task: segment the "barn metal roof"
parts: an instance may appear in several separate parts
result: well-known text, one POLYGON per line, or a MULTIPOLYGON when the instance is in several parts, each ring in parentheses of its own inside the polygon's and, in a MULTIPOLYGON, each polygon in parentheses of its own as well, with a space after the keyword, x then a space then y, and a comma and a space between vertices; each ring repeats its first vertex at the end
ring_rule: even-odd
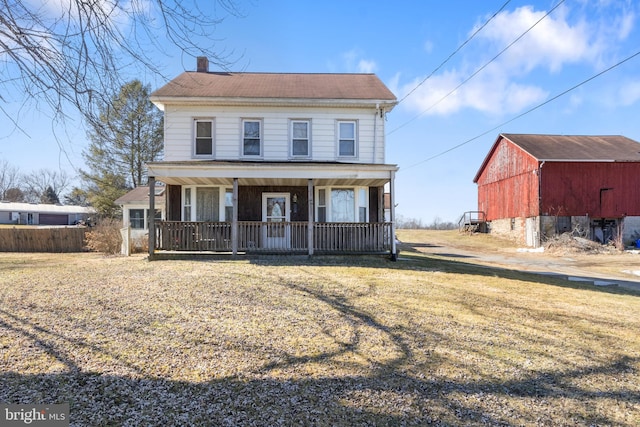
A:
POLYGON ((500 134, 486 156, 475 176, 473 182, 477 182, 479 178, 501 141, 505 139, 517 146, 540 162, 640 162, 640 143, 624 136, 617 135, 603 136, 581 135, 552 135, 530 134, 510 134, 504 133, 500 134))
POLYGON ((609 162, 614 161, 619 162, 640 161, 640 143, 629 138, 617 135, 607 136, 567 135, 512 134, 500 134, 505 138, 521 148, 539 161, 602 161, 609 162))
POLYGON ((387 104, 395 105, 396 97, 381 81, 375 74, 286 73, 208 72, 185 72, 151 94, 151 99, 156 102, 173 98, 177 100, 181 98, 270 99, 342 100, 381 101, 387 104))

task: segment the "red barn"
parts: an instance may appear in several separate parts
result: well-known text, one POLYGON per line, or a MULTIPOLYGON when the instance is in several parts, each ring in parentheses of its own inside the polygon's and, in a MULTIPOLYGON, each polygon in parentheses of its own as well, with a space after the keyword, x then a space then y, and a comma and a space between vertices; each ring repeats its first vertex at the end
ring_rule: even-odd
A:
POLYGON ((569 231, 578 232, 591 239, 603 242, 616 239, 627 245, 640 237, 640 143, 623 136, 580 136, 513 134, 500 134, 482 164, 474 179, 478 186, 478 210, 484 213, 490 232, 506 235, 530 246, 538 246, 542 240, 552 235, 569 231))

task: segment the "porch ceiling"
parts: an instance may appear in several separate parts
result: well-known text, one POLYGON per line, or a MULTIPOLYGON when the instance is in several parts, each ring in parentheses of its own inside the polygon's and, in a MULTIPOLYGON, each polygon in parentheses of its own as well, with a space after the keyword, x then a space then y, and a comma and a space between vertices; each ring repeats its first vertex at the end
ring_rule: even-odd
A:
POLYGON ((397 165, 377 164, 364 164, 293 162, 286 163, 256 162, 237 162, 195 161, 193 162, 154 162, 148 164, 149 176, 153 176, 157 179, 171 185, 232 185, 234 178, 238 178, 238 185, 243 186, 306 186, 309 179, 313 179, 316 186, 344 185, 351 186, 359 185, 364 186, 383 186, 390 181, 392 172, 398 171, 397 165))

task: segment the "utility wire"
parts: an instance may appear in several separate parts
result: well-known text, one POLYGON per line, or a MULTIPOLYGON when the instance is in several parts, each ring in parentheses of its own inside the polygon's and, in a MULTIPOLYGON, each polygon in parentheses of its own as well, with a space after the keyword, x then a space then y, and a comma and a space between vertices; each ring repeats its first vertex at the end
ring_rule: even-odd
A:
POLYGON ((587 83, 640 55, 640 50, 626 58, 604 70, 562 92, 526 111, 482 133, 459 144, 426 159, 402 169, 401 170, 409 169, 417 166, 432 160, 459 148, 488 134, 493 132, 497 129, 506 125, 524 116, 561 97, 587 83))
MULTIPOLYGON (((556 5, 530 27, 486 63, 483 65, 472 74, 464 80, 457 86, 441 98, 426 109, 404 123, 387 133, 389 135, 409 124, 439 104, 458 90, 458 89, 469 81, 478 74, 510 48, 521 39, 562 4, 566 0, 560 0, 556 5)), ((407 97, 405 96, 403 100, 407 97)))
POLYGON ((507 0, 494 14, 467 39, 453 52, 435 69, 417 85, 402 98, 397 104, 400 104, 421 86, 439 70, 457 53, 467 44, 483 29, 509 4, 511 0, 507 0))

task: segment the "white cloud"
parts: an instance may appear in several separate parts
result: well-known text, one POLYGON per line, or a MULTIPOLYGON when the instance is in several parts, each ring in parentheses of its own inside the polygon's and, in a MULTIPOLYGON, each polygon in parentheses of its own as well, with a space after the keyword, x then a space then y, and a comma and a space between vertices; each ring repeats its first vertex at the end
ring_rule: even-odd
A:
MULTIPOLYGON (((107 19, 113 23, 116 27, 122 30, 129 26, 131 15, 148 13, 153 6, 149 0, 134 1, 96 0, 90 5, 91 13, 101 19, 107 19)), ((86 20, 87 11, 80 12, 78 9, 77 0, 25 0, 26 7, 40 15, 44 22, 49 22, 53 25, 59 21, 63 21, 68 17, 72 18, 77 25, 80 15, 82 15, 82 20, 86 20)), ((85 7, 90 8, 86 4, 85 7)))
MULTIPOLYGON (((415 93, 406 100, 406 106, 412 110, 422 113, 445 115, 454 113, 466 108, 477 110, 492 115, 513 114, 542 101, 548 96, 547 92, 533 85, 522 84, 510 81, 498 73, 490 73, 486 76, 469 82, 461 86, 464 76, 457 72, 449 72, 433 77, 417 89, 415 93)), ((417 85, 420 81, 416 80, 405 85, 399 89, 399 93, 406 93, 417 85)))
MULTIPOLYGON (((571 11, 563 5, 544 18, 546 11, 536 11, 531 5, 498 14, 472 41, 472 45, 461 52, 462 59, 457 55, 458 66, 431 77, 417 89, 403 102, 404 107, 421 114, 452 114, 467 108, 483 112, 490 115, 499 115, 519 113, 545 100, 550 92, 542 86, 548 84, 550 75, 555 81, 565 68, 586 65, 593 69, 601 68, 604 62, 602 58, 609 55, 623 37, 628 37, 634 26, 635 14, 621 8, 608 10, 609 14, 606 18, 591 10, 591 19, 586 19, 583 10, 571 11), (488 65, 489 61, 535 24, 531 30, 488 65), (615 30, 611 28, 611 21, 617 24, 615 30), (475 76, 464 82, 477 72, 475 76)), ((416 87, 425 77, 417 77, 412 81, 399 86, 397 92, 400 99, 416 87)), ((628 97, 633 98, 635 92, 630 91, 628 97)), ((468 33, 475 33, 476 27, 468 33)))
POLYGON ((635 14, 631 13, 627 13, 621 17, 620 25, 617 26, 618 30, 618 36, 619 40, 623 40, 627 38, 633 29, 635 22, 635 14))
POLYGON ((374 73, 377 69, 377 63, 374 61, 363 57, 363 53, 357 49, 352 49, 351 51, 345 52, 341 55, 342 57, 342 68, 346 70, 346 72, 369 73, 374 73))
POLYGON ((426 42, 425 40, 423 47, 425 52, 429 54, 433 51, 434 47, 434 45, 432 41, 428 40, 426 42))
POLYGON ((359 73, 373 73, 376 71, 377 67, 375 61, 361 59, 358 63, 358 67, 357 68, 359 73))
POLYGON ((478 34, 478 38, 501 50, 538 22, 534 27, 500 57, 500 62, 503 67, 507 67, 513 72, 527 72, 537 67, 546 68, 553 72, 559 71, 563 65, 591 59, 598 54, 600 47, 590 43, 590 33, 589 28, 584 21, 580 21, 573 25, 569 24, 565 9, 560 8, 540 21, 544 16, 546 12, 542 11, 535 11, 530 5, 516 9, 512 12, 503 12, 490 22, 485 29, 478 34))
POLYGON ((640 100, 640 82, 636 81, 630 81, 632 82, 627 82, 620 87, 619 93, 617 99, 622 106, 629 106, 634 104, 640 100))

